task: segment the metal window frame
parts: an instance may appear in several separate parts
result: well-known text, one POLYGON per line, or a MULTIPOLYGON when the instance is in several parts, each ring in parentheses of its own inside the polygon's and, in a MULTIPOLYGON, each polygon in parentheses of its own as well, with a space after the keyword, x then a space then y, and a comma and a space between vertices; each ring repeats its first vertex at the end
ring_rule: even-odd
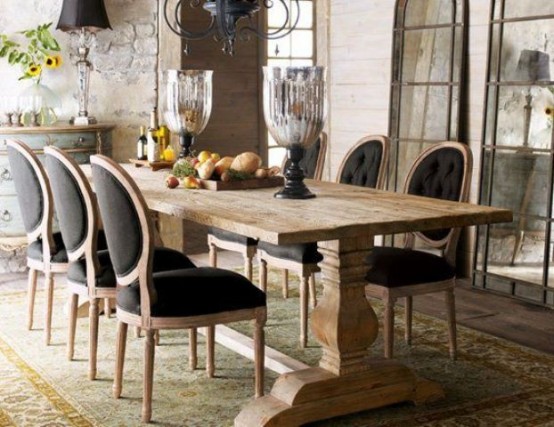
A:
MULTIPOLYGON (((480 187, 486 179, 488 185, 487 189, 480 188, 479 200, 480 204, 491 205, 493 201, 495 164, 497 153, 501 152, 518 151, 521 147, 498 144, 498 114, 500 99, 500 88, 510 86, 532 86, 541 87, 554 86, 554 81, 529 82, 501 80, 501 68, 505 25, 542 20, 554 20, 554 14, 536 15, 506 18, 506 0, 491 0, 488 32, 487 63, 483 113, 483 123, 481 145, 480 187), (495 107, 490 118, 488 105, 491 101, 495 107), (495 30, 498 31, 497 47, 493 45, 495 30), (487 141, 487 132, 492 127, 490 144, 487 141), (487 171, 485 159, 490 156, 487 171), (493 52, 498 55, 494 65, 493 52), (494 73, 494 79, 490 78, 494 73)), ((543 271, 541 284, 488 271, 491 231, 491 225, 478 227, 475 244, 474 259, 474 267, 472 285, 475 288, 529 302, 543 306, 554 307, 554 287, 549 287, 550 266, 554 264, 550 260, 554 217, 553 217, 554 163, 554 130, 553 128, 550 149, 530 148, 529 153, 546 154, 550 156, 550 162, 548 174, 547 205, 545 211, 545 217, 518 212, 518 216, 541 221, 545 224, 544 236, 543 271), (519 287, 532 289, 541 294, 540 300, 518 294, 519 287), (489 288, 489 280, 503 285, 510 290, 506 292, 495 290, 489 288), (482 257, 482 269, 479 263, 479 257, 482 257), (480 245, 483 245, 483 252, 480 251, 480 245)))
POLYGON ((398 181, 399 155, 400 148, 403 143, 436 143, 448 140, 465 142, 464 127, 465 104, 467 96, 466 91, 466 67, 468 31, 468 0, 451 0, 452 8, 451 18, 448 23, 406 26, 406 13, 410 0, 396 0, 392 51, 390 105, 389 112, 389 133, 391 140, 391 158, 389 163, 388 188, 395 191, 400 189, 404 183, 398 181), (451 29, 451 37, 448 79, 444 82, 412 82, 404 81, 402 75, 405 38, 405 34, 410 31, 433 30, 442 28, 451 29), (403 90, 410 87, 447 87, 447 119, 444 139, 432 139, 400 138, 400 128, 402 120, 401 109, 403 90), (456 86, 458 88, 457 115, 454 132, 452 132, 453 124, 453 90, 456 86), (459 42, 461 46, 458 50, 456 34, 457 30, 461 31, 459 42), (458 73, 458 80, 454 80, 456 64, 459 68, 458 73))

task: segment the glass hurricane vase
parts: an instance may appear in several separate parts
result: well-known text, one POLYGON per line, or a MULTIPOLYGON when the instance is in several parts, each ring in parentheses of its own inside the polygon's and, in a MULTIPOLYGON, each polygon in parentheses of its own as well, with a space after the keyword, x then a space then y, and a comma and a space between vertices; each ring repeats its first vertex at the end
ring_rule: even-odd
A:
POLYGON ((306 199, 316 197, 303 182, 304 174, 299 164, 302 159, 305 150, 315 142, 323 129, 327 113, 326 80, 326 67, 294 67, 266 66, 264 70, 264 92, 263 101, 265 122, 270 133, 279 146, 285 147, 290 161, 285 174, 285 187, 274 195, 278 198, 289 199, 306 199))
POLYGON ((196 138, 205 128, 210 118, 212 107, 212 79, 213 71, 209 70, 166 70, 165 75, 167 86, 167 95, 164 116, 170 130, 179 135, 179 140, 181 147, 179 158, 191 157, 191 147, 194 143, 196 138))

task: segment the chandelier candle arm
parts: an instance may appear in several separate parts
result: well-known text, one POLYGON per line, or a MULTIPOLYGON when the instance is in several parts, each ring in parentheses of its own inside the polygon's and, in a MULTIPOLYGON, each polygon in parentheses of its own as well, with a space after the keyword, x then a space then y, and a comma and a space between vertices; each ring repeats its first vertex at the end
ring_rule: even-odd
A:
POLYGON ((170 1, 164 0, 164 16, 166 23, 172 32, 185 40, 184 54, 189 55, 188 42, 213 37, 223 44, 223 53, 233 56, 235 51, 235 44, 238 34, 240 40, 246 40, 253 34, 260 39, 271 40, 284 37, 291 33, 297 26, 300 18, 300 5, 299 0, 178 0, 174 6, 173 13, 169 13, 170 1), (281 7, 284 20, 279 28, 271 32, 263 32, 254 25, 241 25, 243 21, 253 23, 253 18, 262 8, 270 9, 274 7, 281 7), (192 31, 186 28, 182 18, 187 12, 182 3, 189 3, 189 10, 201 7, 210 14, 211 20, 205 30, 199 31, 192 31), (173 22, 168 18, 173 14, 173 22), (297 11, 294 15, 292 10, 297 11))

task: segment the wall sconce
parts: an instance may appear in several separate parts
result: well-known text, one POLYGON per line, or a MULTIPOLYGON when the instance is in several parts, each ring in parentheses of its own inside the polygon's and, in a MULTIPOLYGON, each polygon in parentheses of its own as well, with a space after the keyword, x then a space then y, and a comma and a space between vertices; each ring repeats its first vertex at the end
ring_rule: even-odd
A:
POLYGON ((97 123, 96 119, 88 115, 88 105, 89 87, 91 64, 87 58, 96 32, 102 29, 111 28, 108 18, 103 0, 64 0, 57 28, 63 31, 73 33, 79 33, 79 44, 78 53, 79 59, 76 64, 78 72, 79 108, 79 112, 77 117, 72 117, 70 123, 76 125, 87 125, 97 123))
MULTIPOLYGON (((525 49, 521 51, 516 71, 517 79, 526 84, 533 85, 539 81, 550 81, 550 59, 548 54, 537 50, 531 50, 525 49)), ((527 93, 525 97, 526 101, 524 108, 524 125, 523 146, 528 147, 530 127, 532 107, 531 105, 533 97, 531 92, 531 88, 527 88, 527 93)))

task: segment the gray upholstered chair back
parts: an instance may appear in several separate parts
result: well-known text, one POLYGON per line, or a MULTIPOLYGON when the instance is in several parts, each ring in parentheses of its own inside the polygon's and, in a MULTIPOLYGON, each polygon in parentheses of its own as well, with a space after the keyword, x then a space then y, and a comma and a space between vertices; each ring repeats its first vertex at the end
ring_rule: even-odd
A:
POLYGON ((157 296, 152 284, 152 271, 154 247, 154 230, 152 222, 146 203, 134 181, 122 167, 108 157, 101 155, 93 155, 91 159, 93 182, 102 219, 110 256, 117 278, 118 285, 125 286, 138 282, 140 287, 140 295, 141 315, 143 319, 150 319, 151 303, 155 302, 157 296))
POLYGON ((350 150, 346 155, 339 169, 337 177, 337 182, 347 184, 382 189, 385 182, 385 174, 388 162, 390 141, 387 137, 379 135, 374 135, 365 137, 358 141, 350 150))
MULTIPOLYGON (((299 164, 304 173, 305 178, 319 180, 321 180, 323 172, 327 151, 327 136, 325 132, 322 132, 317 140, 309 148, 305 150, 304 155, 299 164)), ((290 160, 285 158, 282 166, 282 170, 285 171, 289 164, 290 160)))
MULTIPOLYGON (((406 178, 404 193, 453 201, 467 202, 469 195, 469 188, 471 179, 472 163, 472 155, 467 145, 456 142, 444 142, 433 146, 422 152, 415 161, 406 178)), ((451 236, 453 229, 444 229, 416 233, 416 236, 421 238, 428 243, 437 246, 445 245, 451 236)))
POLYGON ((49 181, 42 165, 35 153, 23 142, 14 140, 7 140, 7 148, 11 171, 17 194, 18 201, 29 244, 39 239, 43 242, 42 247, 43 259, 50 259, 52 254, 56 253, 57 249, 52 235, 53 203, 49 181))
POLYGON ((37 229, 41 224, 44 214, 44 198, 38 174, 27 156, 20 150, 13 146, 7 148, 11 172, 16 190, 22 218, 26 232, 31 233, 37 229))
POLYGON ((87 255, 87 269, 96 271, 99 265, 97 255, 98 221, 98 215, 95 197, 88 181, 80 166, 69 154, 54 146, 44 147, 46 158, 45 164, 48 172, 59 222, 59 226, 68 255, 70 261, 75 261, 87 255))
POLYGON ((89 225, 89 219, 83 194, 76 179, 67 167, 57 158, 46 152, 46 167, 50 181, 60 228, 65 246, 68 252, 73 252, 80 248, 84 243, 86 239, 89 225))
POLYGON ((104 226, 107 242, 115 272, 119 276, 127 276, 137 268, 143 251, 143 232, 137 210, 128 191, 123 184, 111 171, 96 164, 92 163, 93 181, 104 226))

